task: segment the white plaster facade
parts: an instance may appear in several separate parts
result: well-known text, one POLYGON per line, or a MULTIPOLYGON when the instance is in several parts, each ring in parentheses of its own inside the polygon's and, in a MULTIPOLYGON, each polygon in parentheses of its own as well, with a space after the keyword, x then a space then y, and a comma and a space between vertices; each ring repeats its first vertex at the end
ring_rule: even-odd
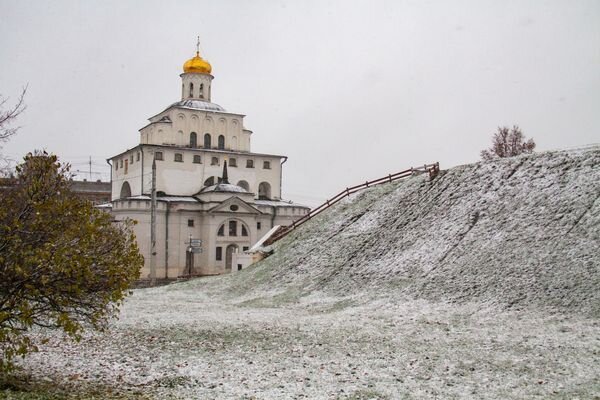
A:
POLYGON ((138 221, 134 228, 140 250, 145 259, 142 278, 149 277, 151 252, 150 233, 152 177, 152 164, 156 165, 156 190, 157 194, 155 255, 156 277, 172 279, 182 275, 209 275, 225 273, 238 268, 233 253, 247 250, 275 225, 287 225, 300 218, 308 212, 310 208, 281 200, 282 165, 288 158, 284 156, 251 152, 251 131, 244 128, 244 115, 228 112, 220 106, 211 102, 213 76, 208 73, 184 71, 180 76, 182 80, 182 99, 149 119, 149 124, 140 129, 140 144, 109 159, 111 165, 112 199, 112 212, 116 220, 130 218, 138 221), (190 238, 202 240, 201 252, 190 252, 190 238), (228 180, 222 181, 224 163, 227 163, 228 180))

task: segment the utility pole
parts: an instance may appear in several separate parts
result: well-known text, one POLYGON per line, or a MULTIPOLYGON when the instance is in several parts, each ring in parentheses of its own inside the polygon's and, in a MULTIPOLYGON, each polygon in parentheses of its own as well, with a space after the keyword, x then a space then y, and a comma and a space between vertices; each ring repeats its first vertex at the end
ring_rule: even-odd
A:
POLYGON ((89 157, 89 177, 91 183, 92 181, 92 160, 90 155, 89 157))
POLYGON ((151 201, 151 247, 150 270, 150 276, 151 284, 153 287, 156 283, 156 162, 153 156, 152 171, 151 201))

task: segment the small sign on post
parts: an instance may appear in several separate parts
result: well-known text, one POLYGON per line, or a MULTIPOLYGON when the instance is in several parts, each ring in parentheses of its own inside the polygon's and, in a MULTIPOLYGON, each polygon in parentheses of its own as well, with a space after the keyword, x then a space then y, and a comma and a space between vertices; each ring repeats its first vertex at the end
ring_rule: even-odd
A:
POLYGON ((202 253, 202 240, 200 239, 193 239, 190 234, 189 242, 188 243, 187 252, 194 254, 202 253))

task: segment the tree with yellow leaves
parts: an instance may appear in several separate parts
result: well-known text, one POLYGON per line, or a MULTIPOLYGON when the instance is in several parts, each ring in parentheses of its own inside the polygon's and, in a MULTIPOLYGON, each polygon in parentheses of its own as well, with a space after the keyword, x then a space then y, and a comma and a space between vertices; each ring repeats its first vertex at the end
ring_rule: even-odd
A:
POLYGON ((0 350, 0 371, 12 369, 14 357, 38 349, 29 332, 34 327, 59 328, 77 340, 85 328, 103 329, 108 319, 117 312, 132 283, 138 278, 143 259, 139 253, 129 222, 114 222, 109 214, 93 207, 91 203, 74 195, 69 189, 69 165, 61 165, 56 156, 38 152, 26 156, 23 163, 17 167, 16 184, 9 189, 0 192, 0 350))

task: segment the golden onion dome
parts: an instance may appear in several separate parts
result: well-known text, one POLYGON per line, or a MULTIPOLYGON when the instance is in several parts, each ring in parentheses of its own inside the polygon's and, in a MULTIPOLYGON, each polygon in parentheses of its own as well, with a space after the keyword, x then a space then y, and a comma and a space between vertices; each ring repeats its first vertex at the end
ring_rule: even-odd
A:
POLYGON ((210 74, 212 69, 211 65, 207 61, 200 57, 199 52, 200 51, 196 51, 196 56, 186 61, 183 66, 184 73, 197 73, 210 74))

